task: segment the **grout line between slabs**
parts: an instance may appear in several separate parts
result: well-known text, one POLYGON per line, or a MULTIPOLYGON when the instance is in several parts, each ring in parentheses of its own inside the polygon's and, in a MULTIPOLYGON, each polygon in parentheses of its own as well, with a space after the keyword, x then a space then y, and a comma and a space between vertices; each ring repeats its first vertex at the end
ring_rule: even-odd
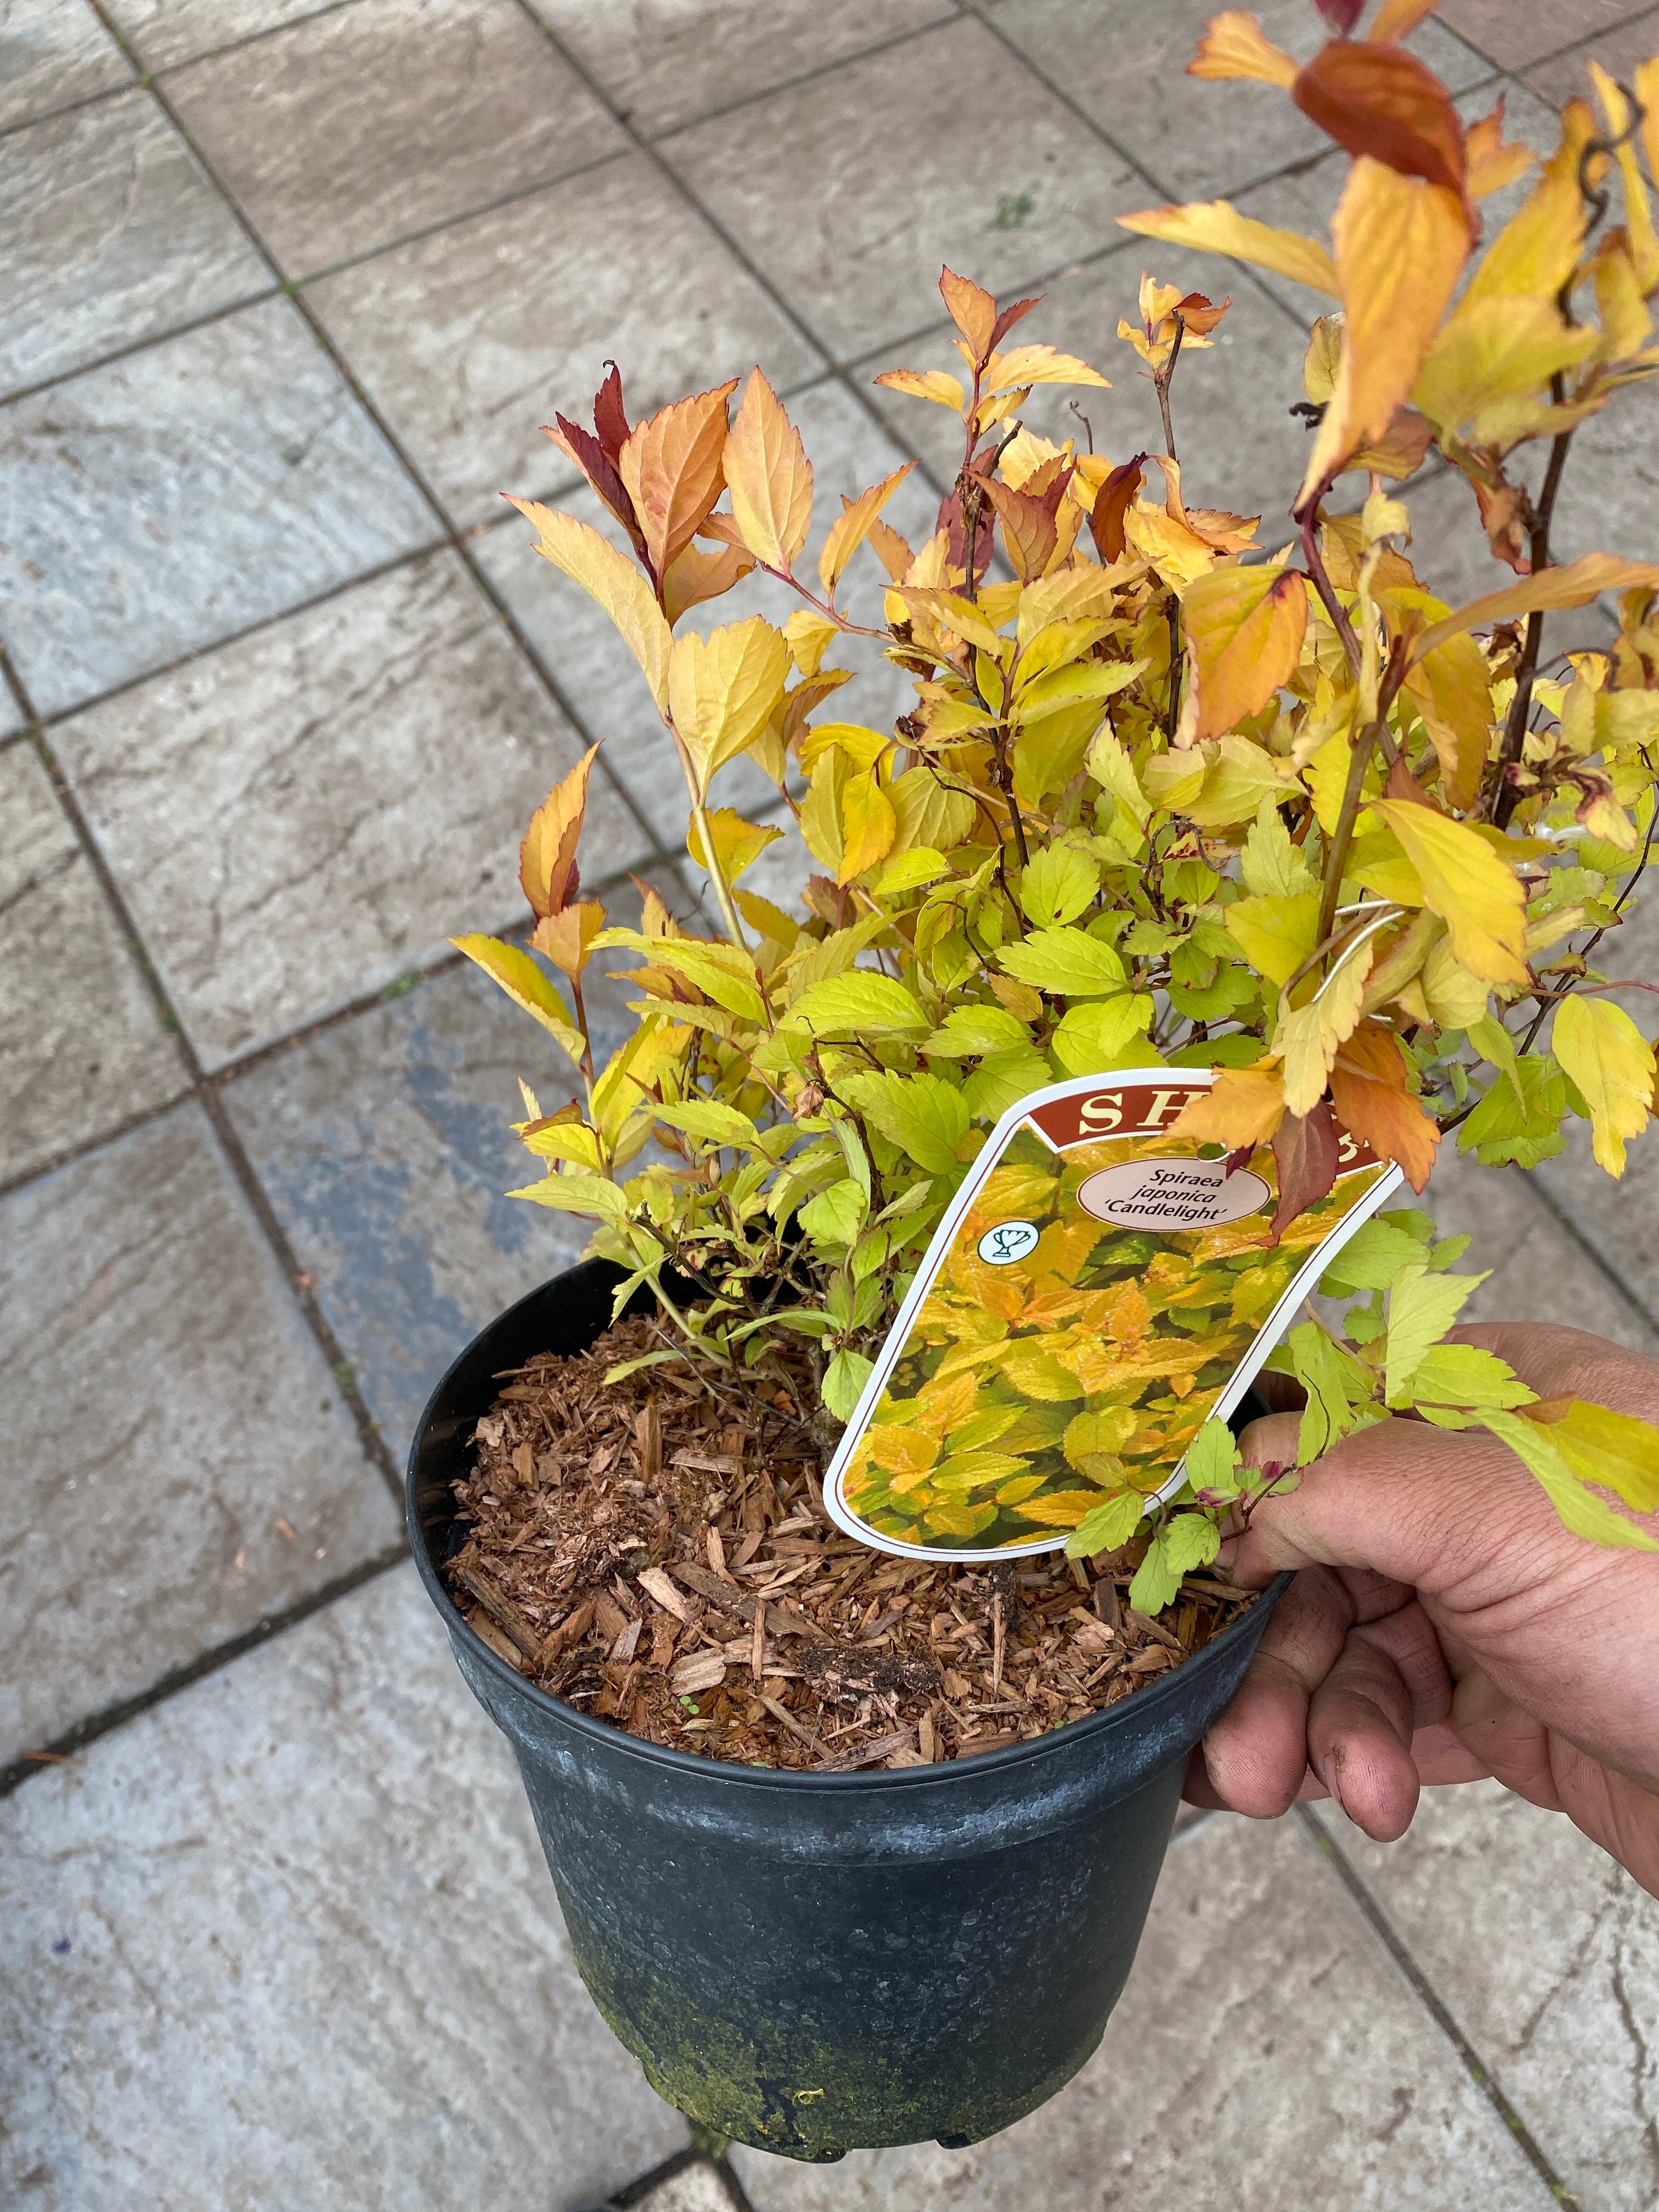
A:
POLYGON ((5 408, 43 394, 84 375, 98 373, 173 339, 205 329, 246 309, 262 304, 278 295, 283 288, 274 284, 238 297, 185 320, 132 340, 107 352, 76 363, 31 384, 21 385, 0 393, 0 408, 5 408))
POLYGON ((254 1626, 162 1674, 146 1689, 104 1707, 78 1721, 54 1740, 0 1766, 0 1800, 10 1795, 31 1777, 41 1774, 181 1692, 217 1673, 249 1651, 307 1620, 409 1559, 407 1544, 382 1551, 286 1607, 260 1617, 254 1626))
POLYGON ((1555 2203, 1576 2208, 1581 2200, 1567 2185, 1503 2090, 1492 2071, 1461 2027, 1353 1863, 1309 1807, 1298 1804, 1293 1810, 1315 1848, 1329 1861, 1337 1876, 1418 1998, 1448 2040, 1473 2082, 1480 2089, 1555 2203))
POLYGON ((1566 1233, 1626 1306, 1656 1336, 1659 1336, 1659 1316, 1632 1290, 1614 1267, 1584 1233, 1571 1209, 1563 1206, 1538 1178, 1536 1170, 1517 1170, 1537 1205, 1566 1233))

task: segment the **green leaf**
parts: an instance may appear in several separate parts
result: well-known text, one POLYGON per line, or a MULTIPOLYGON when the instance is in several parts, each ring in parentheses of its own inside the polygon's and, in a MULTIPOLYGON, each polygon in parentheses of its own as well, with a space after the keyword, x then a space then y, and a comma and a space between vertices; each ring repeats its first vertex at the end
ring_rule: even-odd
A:
POLYGON ((932 1029, 933 1024, 913 994, 896 980, 878 972, 860 969, 811 983, 789 1007, 788 1018, 792 1024, 805 1023, 820 1037, 856 1038, 862 1034, 920 1036, 932 1029))
POLYGON ((1517 1109, 1524 1115, 1528 1101, 1518 1071, 1517 1052, 1515 1041, 1502 1023, 1488 1013, 1475 1022, 1468 1031, 1469 1042, 1485 1060, 1509 1079, 1517 1109))
POLYGON ((1478 1410, 1495 1407, 1505 1410, 1535 1402, 1537 1395, 1518 1379, 1505 1362, 1484 1348, 1460 1344, 1436 1344, 1424 1356, 1408 1385, 1409 1402, 1417 1406, 1435 1405, 1478 1410))
POLYGON ((873 1370, 872 1363, 861 1354, 844 1350, 836 1354, 826 1370, 821 1390, 822 1401, 833 1417, 844 1422, 851 1419, 864 1387, 873 1370))
POLYGON ((1514 1450, 1543 1486, 1565 1527, 1575 1534, 1604 1547, 1656 1550, 1659 1543, 1633 1522, 1626 1520, 1585 1486, 1577 1473, 1552 1439, 1550 1429, 1516 1413, 1493 1409, 1483 1415, 1482 1425, 1514 1450))
POLYGON ((877 896, 891 896, 930 884, 951 872, 950 864, 937 849, 928 847, 921 847, 904 852, 890 864, 876 887, 877 896))
POLYGON ((619 927, 603 930, 592 940, 594 950, 622 947, 646 954, 652 963, 684 975, 720 1006, 753 1021, 763 1021, 766 1016, 752 959, 731 945, 685 938, 649 938, 635 931, 619 927))
POLYGON ((630 1375, 642 1370, 665 1364, 684 1361, 685 1354, 679 1350, 659 1350, 615 1364, 607 1370, 603 1378, 603 1386, 608 1388, 630 1375))
POLYGON ((1224 917, 1225 927, 1250 965, 1275 985, 1282 988, 1312 954, 1317 943, 1319 893, 1312 889, 1291 895, 1274 894, 1252 896, 1227 906, 1224 917))
POLYGON ((1212 1415, 1206 1420, 1186 1452, 1183 1471, 1187 1480, 1195 1490, 1214 1492, 1232 1496, 1239 1488, 1235 1472, 1241 1463, 1238 1446, 1226 1421, 1212 1415))
POLYGON ((1165 1609, 1177 1595, 1182 1578, 1188 1572, 1213 1560, 1220 1549, 1220 1529, 1206 1512, 1173 1513, 1154 1534, 1146 1557, 1130 1584, 1127 1601, 1133 1608, 1150 1617, 1165 1609))
POLYGON ((507 1193, 508 1196, 528 1200, 551 1209, 597 1217, 620 1224, 628 1219, 629 1206, 623 1192, 615 1183, 598 1176, 583 1173, 560 1172, 520 1189, 507 1193))
POLYGON ((842 1094, 884 1135, 929 1175, 950 1172, 958 1165, 957 1150, 969 1127, 970 1113, 961 1092, 940 1077, 927 1073, 908 1077, 884 1072, 843 1078, 837 1085, 842 1094))
POLYGON ((1103 996, 1124 990, 1127 980, 1122 961, 1111 946, 1077 927, 1039 929, 1025 939, 1003 948, 997 957, 1002 968, 1018 981, 1053 994, 1084 998, 1103 996))
POLYGON ((964 1079, 961 1095, 969 1115, 975 1120, 994 1121, 1021 1099, 1052 1083, 1052 1072, 1046 1060, 1034 1047, 1024 1045, 986 1055, 964 1079))
POLYGON ((1560 1070, 1551 1054, 1530 1054, 1517 1060, 1515 1071, 1522 1099, 1519 1104, 1510 1079, 1498 1079, 1491 1085, 1458 1132, 1458 1145, 1461 1151, 1473 1151, 1483 1167, 1510 1163, 1529 1169, 1564 1151, 1560 1124, 1567 1111, 1566 1086, 1560 1070))
POLYGON ((1361 1225, 1332 1261, 1319 1285, 1322 1296, 1339 1297, 1362 1291, 1387 1291, 1401 1268, 1425 1258, 1424 1241, 1386 1216, 1378 1216, 1361 1225))
POLYGON ((1429 1273, 1421 1261, 1401 1268, 1390 1288, 1386 1354, 1385 1401, 1391 1407, 1406 1403, 1408 1386, 1431 1346, 1438 1344, 1474 1291, 1488 1278, 1486 1273, 1463 1276, 1429 1273))
POLYGON ((450 939, 454 945, 486 972, 511 999, 552 1035, 576 1066, 580 1068, 586 1051, 585 1041, 572 1020, 562 994, 534 958, 520 946, 477 933, 450 939))
POLYGON ((1064 1548, 1066 1556, 1076 1559, 1118 1549, 1133 1534, 1144 1515, 1146 1501, 1139 1492, 1127 1489, 1106 1498, 1091 1510, 1067 1538, 1064 1548))
POLYGON ((1258 896, 1293 897, 1316 888, 1316 881, 1300 848, 1293 843, 1273 796, 1270 795, 1262 799, 1255 822, 1247 837, 1240 856, 1240 872, 1247 890, 1258 896))
POLYGON ((939 1027, 921 1046, 925 1054, 960 1058, 1000 1052, 1030 1043, 1030 1029, 1014 1014, 999 1006, 975 1003, 951 1007, 939 1027))
MULTIPOLYGON (((1076 1076, 1091 1074, 1125 1064, 1129 1048, 1150 1029, 1156 1006, 1150 994, 1121 994, 1108 1000, 1088 1002, 1069 1008, 1049 1040, 1052 1056, 1066 1075, 1076 1076)), ((1150 1049, 1144 1057, 1156 1060, 1150 1049)), ((1133 1063, 1142 1055, 1129 1055, 1133 1063)))
POLYGON ((1580 1399, 1572 1402, 1560 1418, 1549 1423, 1545 1431, 1580 1480, 1611 1487, 1631 1507, 1640 1513, 1659 1511, 1659 1429, 1645 1422, 1580 1399))
POLYGON ((836 1246, 851 1246, 864 1225, 867 1207, 866 1193, 849 1176, 833 1184, 802 1206, 797 1217, 804 1231, 816 1241, 836 1246))
POLYGON ((1053 845, 1034 853, 1019 881, 1019 896, 1022 911, 1035 927, 1047 929, 1070 923, 1092 903, 1100 889, 1099 864, 1071 845, 1053 845))
POLYGON ((764 1152, 765 1148, 762 1135, 750 1118, 722 1102, 710 1099, 696 1099, 653 1107, 653 1119, 714 1146, 736 1146, 764 1152))
POLYGON ((1327 1331, 1310 1321, 1291 1331, 1286 1341, 1293 1372, 1308 1395, 1298 1432, 1297 1465, 1307 1466, 1358 1425, 1355 1409, 1370 1401, 1374 1385, 1370 1370, 1332 1340, 1327 1331))

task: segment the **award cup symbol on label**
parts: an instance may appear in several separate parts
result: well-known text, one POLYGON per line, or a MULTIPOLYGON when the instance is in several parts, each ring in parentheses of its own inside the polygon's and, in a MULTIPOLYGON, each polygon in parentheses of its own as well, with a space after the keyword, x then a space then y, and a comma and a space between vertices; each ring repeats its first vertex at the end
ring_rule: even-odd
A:
POLYGON ((825 1504, 844 1531, 900 1556, 990 1559, 1056 1549, 1106 1493, 1129 1486, 1152 1504, 1179 1486, 1184 1450, 1208 1416, 1229 1414, 1340 1245, 1401 1186, 1401 1174, 1346 1134, 1335 1186, 1270 1242, 1277 1198, 1276 1162, 1267 1146, 1244 1162, 1168 1133, 1187 1104, 1214 1081, 1213 1070, 1129 1069, 1054 1085, 1024 1098, 999 1121, 931 1243, 825 1475, 825 1504))

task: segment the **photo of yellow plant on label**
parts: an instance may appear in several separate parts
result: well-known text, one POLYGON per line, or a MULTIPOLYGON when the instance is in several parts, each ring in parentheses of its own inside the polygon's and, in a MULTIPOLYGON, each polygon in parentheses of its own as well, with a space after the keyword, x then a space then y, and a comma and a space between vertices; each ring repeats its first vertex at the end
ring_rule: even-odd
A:
POLYGON ((1230 1413, 1337 1249, 1399 1186, 1401 1174, 1339 1128, 1339 1170, 1329 1192, 1275 1232, 1278 1168, 1270 1146, 1232 1155, 1178 1133, 1172 1125, 1214 1082, 1214 1071, 1153 1067, 1079 1079, 1036 1091, 1004 1115, 930 1245, 825 1477, 825 1504, 842 1528, 880 1549, 908 1556, 1000 1556, 1060 1548, 1084 1517, 1115 1495, 1149 1504, 1179 1486, 1183 1454, 1209 1415, 1230 1413))

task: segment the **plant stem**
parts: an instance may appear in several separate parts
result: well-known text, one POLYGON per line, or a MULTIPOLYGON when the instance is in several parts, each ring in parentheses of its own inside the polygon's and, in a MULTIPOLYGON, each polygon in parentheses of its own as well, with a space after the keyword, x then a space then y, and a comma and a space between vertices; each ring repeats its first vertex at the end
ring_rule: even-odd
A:
POLYGON ((1169 402, 1170 388, 1184 341, 1185 319, 1178 312, 1173 314, 1176 331, 1170 358, 1163 370, 1154 372, 1154 382, 1159 405, 1167 455, 1172 462, 1177 459, 1169 402))
MULTIPOLYGON (((1520 760, 1524 744, 1544 631, 1545 614, 1536 610, 1529 615, 1513 698, 1501 746, 1491 802, 1492 821, 1500 830, 1506 827, 1522 795, 1507 772, 1520 760)), ((1534 576, 1541 574, 1549 563, 1549 531, 1573 432, 1567 430, 1553 440, 1547 475, 1529 536, 1530 571, 1534 576)), ((1565 378, 1559 373, 1551 379, 1553 404, 1559 405, 1565 398, 1565 378)))
POLYGON ((1348 614, 1339 601, 1317 547, 1317 507, 1300 524, 1307 569, 1344 647, 1352 673, 1358 679, 1363 665, 1363 653, 1348 614))
POLYGON ((1182 668, 1180 611, 1180 602, 1172 595, 1167 611, 1170 643, 1169 688, 1165 720, 1165 738, 1173 743, 1180 716, 1182 668))
POLYGON ((1340 884, 1355 822, 1360 809, 1364 780, 1376 744, 1378 724, 1371 723, 1356 738, 1352 747, 1349 769, 1339 817, 1327 858, 1316 939, 1322 944, 1330 935, 1340 896, 1340 884))
POLYGON ((692 817, 701 840, 708 869, 731 941, 742 951, 752 953, 716 851, 706 805, 699 801, 694 805, 692 817))

